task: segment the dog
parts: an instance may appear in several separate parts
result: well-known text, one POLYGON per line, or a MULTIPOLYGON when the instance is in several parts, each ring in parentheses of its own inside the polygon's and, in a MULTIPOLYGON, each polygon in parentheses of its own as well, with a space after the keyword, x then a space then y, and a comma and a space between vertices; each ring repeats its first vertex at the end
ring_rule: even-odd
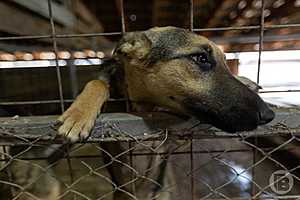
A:
MULTIPOLYGON (((189 117, 193 117, 210 124, 226 132, 233 133, 240 131, 249 131, 269 122, 274 118, 274 113, 258 95, 230 73, 226 64, 225 54, 211 41, 206 38, 184 29, 173 27, 157 27, 144 31, 125 33, 114 50, 112 58, 104 63, 102 72, 98 80, 93 80, 87 83, 83 90, 73 103, 57 120, 62 123, 58 130, 59 135, 67 138, 72 142, 87 139, 104 104, 110 97, 121 96, 126 97, 130 100, 132 109, 136 111, 152 111, 158 108, 163 108, 173 113, 189 117)), ((169 185, 174 185, 174 173, 167 159, 162 162, 157 158, 140 160, 138 168, 142 172, 148 170, 147 176, 159 184, 142 180, 134 192, 129 183, 132 179, 132 171, 127 167, 113 161, 108 170, 114 183, 118 186, 122 186, 122 190, 117 190, 114 194, 115 200, 137 199, 146 200, 150 199, 165 200, 172 199, 172 193, 174 189, 168 189, 169 185), (159 167, 153 167, 159 163, 159 167)), ((103 143, 101 147, 114 156, 129 148, 119 142, 103 143)), ((128 157, 122 156, 118 158, 124 163, 129 163, 128 157)), ((104 157, 105 162, 111 162, 110 158, 104 157)), ((54 194, 58 195, 60 191, 56 189, 54 194)), ((161 147, 167 150, 169 147, 161 147)), ((157 145, 153 142, 152 146, 157 145)))
MULTIPOLYGON (((224 131, 231 133, 242 131, 249 131, 269 122, 274 118, 274 113, 258 95, 234 77, 229 71, 226 65, 224 53, 210 40, 184 29, 173 27, 157 27, 144 31, 126 33, 115 48, 112 58, 116 64, 110 66, 100 78, 89 82, 71 106, 58 119, 62 124, 58 130, 59 134, 73 141, 87 138, 93 127, 96 119, 103 105, 108 99, 112 90, 116 90, 111 80, 116 71, 120 70, 124 76, 118 79, 118 91, 123 91, 123 94, 127 94, 133 108, 140 111, 150 111, 157 107, 167 108, 172 112, 195 117, 224 131)), ((137 199, 150 199, 155 197, 159 190, 143 192, 137 199)), ((173 181, 168 176, 169 166, 164 166, 165 173, 158 172, 154 173, 157 177, 161 174, 166 174, 162 186, 173 181)), ((122 176, 121 169, 110 170, 114 178, 122 176)), ((114 199, 132 199, 123 195, 117 194, 114 199)), ((172 199, 170 195, 162 195, 158 199, 172 199)), ((113 180, 120 185, 125 181, 113 180)), ((111 146, 110 150, 115 149, 111 146)))
MULTIPOLYGON (((121 63, 124 68, 124 81, 126 81, 128 96, 131 102, 151 110, 156 106, 161 106, 186 115, 194 116, 230 133, 253 130, 258 126, 270 122, 274 117, 274 113, 260 97, 231 75, 226 65, 224 53, 212 42, 205 38, 183 29, 172 27, 165 27, 161 28, 153 28, 146 31, 128 33, 124 35, 114 51, 113 58, 121 63)), ((59 134, 66 136, 72 141, 88 137, 96 118, 105 102, 109 97, 110 84, 108 80, 112 75, 108 73, 99 80, 90 81, 68 110, 58 119, 64 124, 59 128, 59 134)))

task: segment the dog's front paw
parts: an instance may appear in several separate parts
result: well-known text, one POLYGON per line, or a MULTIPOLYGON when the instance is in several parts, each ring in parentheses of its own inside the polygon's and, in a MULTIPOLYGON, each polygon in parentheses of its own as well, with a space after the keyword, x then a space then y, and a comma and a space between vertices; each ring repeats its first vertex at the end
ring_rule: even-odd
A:
POLYGON ((71 141, 74 142, 79 140, 86 139, 89 135, 94 125, 97 115, 97 109, 93 110, 88 109, 84 109, 84 107, 82 107, 74 105, 69 108, 63 115, 59 117, 58 121, 59 121, 63 124, 59 127, 58 132, 59 134, 66 137, 71 141))
POLYGON ((86 84, 84 89, 67 111, 63 113, 64 114, 57 119, 62 125, 59 127, 58 132, 61 135, 65 136, 74 142, 80 139, 84 139, 88 137, 94 125, 97 116, 100 111, 103 104, 109 97, 109 92, 108 85, 104 82, 100 80, 93 80, 86 84))

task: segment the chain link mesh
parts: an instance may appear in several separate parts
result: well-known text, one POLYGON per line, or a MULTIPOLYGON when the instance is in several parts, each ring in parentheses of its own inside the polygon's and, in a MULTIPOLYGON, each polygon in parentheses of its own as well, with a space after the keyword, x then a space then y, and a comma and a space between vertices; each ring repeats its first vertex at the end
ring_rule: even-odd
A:
MULTIPOLYGON (((198 127, 193 124, 189 128, 173 129, 175 128, 162 129, 155 127, 152 132, 147 132, 135 121, 136 127, 130 125, 130 120, 121 123, 116 120, 98 122, 91 137, 87 140, 74 144, 70 144, 61 138, 57 138, 51 121, 42 120, 44 124, 32 125, 30 120, 25 123, 16 123, 17 119, 10 119, 1 122, 0 136, 1 140, 1 176, 0 181, 1 195, 8 199, 277 199, 282 198, 295 199, 299 198, 299 125, 290 115, 299 116, 298 111, 288 111, 293 113, 283 119, 279 116, 286 116, 287 112, 279 115, 275 122, 259 131, 228 135, 215 129, 198 127), (209 137, 204 133, 210 131, 215 133, 209 137)), ((145 124, 142 118, 139 123, 145 124)))

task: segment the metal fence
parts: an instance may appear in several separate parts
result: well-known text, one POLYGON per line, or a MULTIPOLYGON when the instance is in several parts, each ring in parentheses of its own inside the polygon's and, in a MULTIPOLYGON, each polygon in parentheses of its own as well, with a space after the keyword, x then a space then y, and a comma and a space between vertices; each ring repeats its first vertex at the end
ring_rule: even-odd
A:
MULTIPOLYGON (((139 117, 131 115, 102 114, 89 139, 72 145, 57 137, 54 121, 55 117, 48 116, 10 119, 6 118, 1 119, 0 136, 1 149, 0 154, 0 183, 1 199, 181 199, 300 199, 299 170, 300 166, 299 161, 300 156, 299 143, 300 113, 297 109, 283 110, 278 109, 276 120, 269 125, 255 131, 230 135, 192 121, 184 122, 176 118, 159 114, 150 116, 146 114, 139 117)), ((263 48, 265 30, 292 27, 300 27, 300 24, 265 25, 263 13, 265 9, 265 1, 262 0, 260 25, 195 29, 193 25, 194 11, 193 0, 190 0, 190 30, 195 32, 212 31, 243 30, 259 29, 259 48, 257 84, 260 80, 261 56, 263 48)), ((51 0, 48 0, 49 16, 52 32, 48 35, 40 35, 5 37, 1 37, 0 40, 31 40, 47 38, 52 39, 53 51, 58 55, 57 39, 62 38, 107 36, 120 35, 126 32, 124 1, 120 0, 122 32, 108 33, 70 34, 56 34, 52 11, 51 0)), ((59 103, 62 113, 68 100, 64 99, 61 71, 56 55, 56 70, 59 96, 59 100, 28 102, 2 102, 1 105, 23 105, 35 103, 59 103)))

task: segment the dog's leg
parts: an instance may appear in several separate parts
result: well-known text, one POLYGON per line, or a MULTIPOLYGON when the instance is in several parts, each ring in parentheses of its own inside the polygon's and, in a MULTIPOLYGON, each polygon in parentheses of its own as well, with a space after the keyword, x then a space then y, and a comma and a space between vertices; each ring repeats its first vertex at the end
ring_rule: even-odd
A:
MULTIPOLYGON (((29 161, 24 158, 44 157, 48 156, 44 148, 40 147, 33 147, 28 151, 24 152, 20 157, 11 162, 10 166, 8 166, 10 169, 13 183, 20 186, 24 188, 24 192, 18 188, 14 190, 12 195, 15 196, 20 195, 19 200, 28 200, 34 198, 25 193, 29 193, 36 198, 43 200, 51 200, 58 199, 60 191, 60 183, 55 177, 51 168, 49 168, 49 163, 46 159, 36 160, 31 160, 29 161)), ((11 147, 10 152, 11 155, 14 156, 25 150, 29 146, 18 146, 16 147, 11 147)))
POLYGON ((118 187, 119 187, 114 194, 114 200, 130 200, 135 199, 131 196, 135 196, 135 195, 132 190, 134 182, 131 183, 132 180, 134 176, 134 173, 130 166, 129 152, 123 155, 120 155, 123 153, 128 150, 128 143, 124 142, 107 142, 102 144, 101 143, 101 148, 103 148, 106 152, 107 153, 103 153, 103 155, 105 163, 111 163, 107 168, 111 176, 112 182, 118 187), (114 161, 115 157, 117 157, 116 160, 115 159, 114 161))
POLYGON ((109 87, 107 83, 101 80, 94 80, 87 83, 87 84, 81 94, 77 97, 75 101, 63 115, 59 117, 58 121, 63 122, 62 126, 58 130, 59 134, 68 137, 72 141, 76 141, 80 139, 88 138, 90 132, 94 125, 97 116, 100 112, 102 106, 104 102, 108 99, 109 95, 109 87))
MULTIPOLYGON (((145 158, 143 162, 148 162, 148 167, 144 170, 148 171, 146 176, 156 182, 156 184, 152 184, 151 185, 149 181, 145 181, 141 183, 142 186, 139 191, 143 193, 147 192, 147 199, 158 200, 172 200, 172 194, 176 189, 176 183, 173 169, 172 165, 170 161, 169 155, 165 156, 160 156, 156 155, 153 159, 145 158)), ((160 147, 159 152, 163 152, 168 154, 173 151, 169 143, 168 142, 160 147)), ((153 147, 162 145, 160 141, 151 142, 153 147)), ((146 196, 144 193, 142 196, 146 196)))
MULTIPOLYGON (((117 190, 114 194, 114 200, 131 200, 135 199, 144 200, 170 200, 172 192, 176 191, 174 184, 176 185, 172 168, 167 158, 162 158, 159 156, 151 156, 147 155, 143 156, 133 157, 133 167, 130 163, 129 151, 125 155, 121 154, 129 150, 128 143, 124 142, 110 142, 101 144, 101 146, 106 152, 104 155, 104 160, 106 164, 111 163, 107 168, 111 176, 112 182, 122 190, 117 190), (135 191, 132 189, 135 183, 135 191), (115 156, 117 160, 113 160, 115 156), (142 177, 148 177, 146 178, 140 178, 142 177), (136 176, 138 179, 135 180, 136 176), (138 174, 135 173, 136 170, 138 174)), ((157 146, 162 142, 152 142, 150 141, 145 143, 150 146, 157 146)), ((143 152, 147 152, 150 150, 142 146, 137 148, 143 152)), ((162 147, 161 151, 169 152, 166 147, 162 147)))

